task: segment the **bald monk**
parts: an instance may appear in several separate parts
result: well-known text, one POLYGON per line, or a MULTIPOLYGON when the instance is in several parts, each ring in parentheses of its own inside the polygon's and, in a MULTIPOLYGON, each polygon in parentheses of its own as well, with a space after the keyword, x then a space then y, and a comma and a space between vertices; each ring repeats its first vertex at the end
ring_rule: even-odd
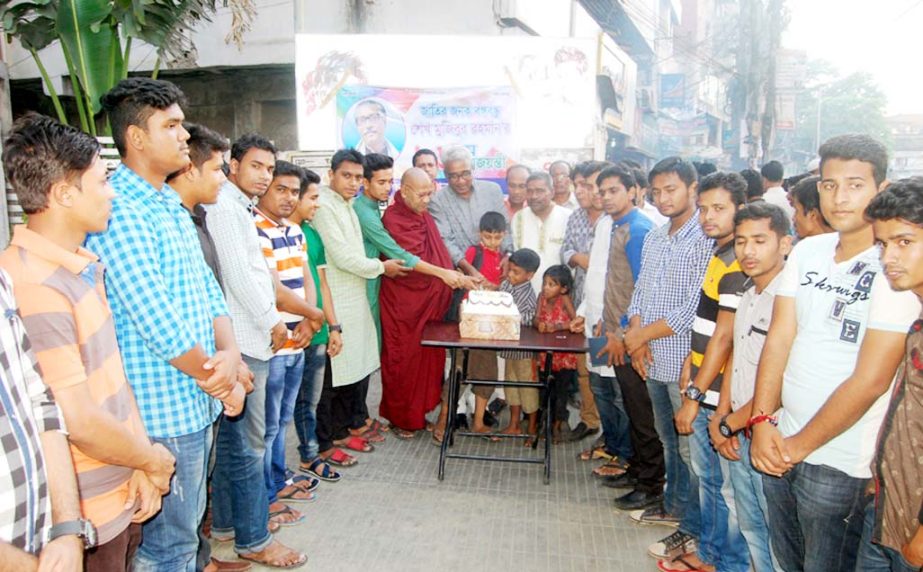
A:
POLYGON ((381 415, 390 421, 396 436, 409 439, 426 426, 425 415, 440 403, 446 354, 444 349, 425 348, 420 345, 423 328, 428 321, 442 319, 450 302, 453 288, 473 289, 475 285, 473 280, 457 271, 436 226, 427 208, 435 188, 432 180, 421 168, 411 168, 403 174, 399 193, 382 218, 384 227, 399 246, 420 259, 415 271, 401 278, 384 278, 381 283, 380 298, 382 334, 382 388, 381 415), (421 266, 436 270, 429 272, 417 271, 421 266))

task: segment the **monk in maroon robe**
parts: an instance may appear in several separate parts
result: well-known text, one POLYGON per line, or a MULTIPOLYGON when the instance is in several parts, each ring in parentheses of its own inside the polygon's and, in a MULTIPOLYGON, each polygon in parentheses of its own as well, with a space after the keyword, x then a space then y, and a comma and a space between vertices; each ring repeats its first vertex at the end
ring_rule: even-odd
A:
POLYGON ((436 273, 412 272, 400 278, 382 278, 380 293, 382 340, 381 362, 382 396, 379 413, 395 427, 395 434, 406 438, 426 426, 425 415, 440 403, 446 354, 444 349, 424 347, 420 344, 426 322, 442 319, 450 303, 452 292, 450 286, 472 288, 471 280, 455 270, 454 265, 427 207, 433 192, 433 182, 423 170, 414 168, 405 172, 401 180, 401 189, 382 218, 383 225, 397 244, 433 267, 436 273))

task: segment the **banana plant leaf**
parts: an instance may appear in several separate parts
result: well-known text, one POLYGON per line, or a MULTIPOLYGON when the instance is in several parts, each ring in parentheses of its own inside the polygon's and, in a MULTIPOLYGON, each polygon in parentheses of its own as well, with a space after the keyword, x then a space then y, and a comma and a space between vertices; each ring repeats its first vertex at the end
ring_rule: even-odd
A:
POLYGON ((86 96, 87 104, 93 116, 101 111, 100 97, 114 85, 120 77, 123 65, 121 45, 117 24, 112 18, 112 6, 110 0, 59 0, 58 5, 56 30, 64 48, 72 59, 75 72, 86 96))
POLYGON ((50 0, 23 1, 19 0, 1 0, 0 5, 0 20, 8 37, 17 37, 26 49, 38 51, 52 43, 57 37, 55 26, 57 14, 57 2, 50 0))

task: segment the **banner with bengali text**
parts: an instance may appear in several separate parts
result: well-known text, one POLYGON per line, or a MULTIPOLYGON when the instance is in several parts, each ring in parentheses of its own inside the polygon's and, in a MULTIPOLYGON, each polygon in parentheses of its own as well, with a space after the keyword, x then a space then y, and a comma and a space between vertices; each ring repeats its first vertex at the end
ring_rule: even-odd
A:
POLYGON ((364 85, 351 85, 340 88, 336 96, 338 146, 359 149, 362 153, 377 152, 389 155, 395 160, 395 172, 399 173, 411 167, 412 155, 421 148, 431 149, 440 156, 443 149, 457 145, 467 146, 474 158, 473 170, 476 178, 503 179, 506 169, 519 155, 515 137, 516 99, 510 87, 499 87, 422 89, 377 87, 364 85))

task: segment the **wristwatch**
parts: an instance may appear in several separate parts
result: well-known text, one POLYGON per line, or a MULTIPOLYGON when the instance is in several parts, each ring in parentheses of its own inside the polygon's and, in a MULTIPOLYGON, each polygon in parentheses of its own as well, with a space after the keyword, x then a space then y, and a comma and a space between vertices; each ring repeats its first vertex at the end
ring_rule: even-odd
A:
POLYGON ((729 415, 724 415, 719 422, 719 430, 722 436, 729 438, 733 436, 735 432, 727 423, 727 419, 729 415))
POLYGON ((60 537, 70 535, 75 535, 83 540, 85 549, 89 549, 94 548, 97 544, 97 532, 92 523, 88 520, 80 518, 81 519, 63 522, 52 526, 48 532, 48 543, 60 537))
POLYGON ((700 403, 704 401, 706 397, 704 393, 692 384, 687 387, 684 393, 685 397, 690 400, 700 403))
POLYGON ((342 333, 342 325, 340 324, 330 324, 328 328, 330 332, 337 332, 342 333))

